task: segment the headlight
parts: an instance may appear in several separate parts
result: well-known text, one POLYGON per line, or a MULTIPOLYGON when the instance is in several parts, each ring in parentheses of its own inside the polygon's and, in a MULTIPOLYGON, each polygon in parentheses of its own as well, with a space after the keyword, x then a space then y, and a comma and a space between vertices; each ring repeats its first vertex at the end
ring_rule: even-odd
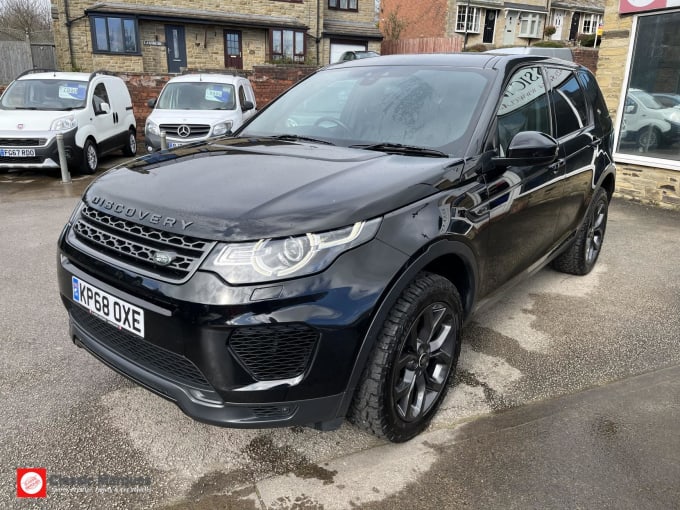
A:
POLYGON ((250 284, 274 281, 308 275, 324 270, 342 253, 367 242, 375 236, 381 221, 379 217, 369 221, 359 222, 345 228, 321 233, 312 233, 280 239, 265 239, 254 242, 223 244, 217 245, 202 268, 219 273, 230 284, 250 284))
POLYGON ((668 115, 667 117, 671 122, 680 123, 680 110, 670 109, 671 110, 672 110, 668 115))
POLYGON ((51 131, 66 131, 77 127, 77 122, 74 116, 70 114, 70 116, 59 118, 53 121, 50 128, 51 131))
POLYGON ((221 123, 215 125, 213 129, 213 135, 216 136, 222 135, 226 133, 230 130, 231 130, 233 123, 232 121, 229 121, 221 123))
POLYGON ((155 135, 160 136, 160 132, 159 125, 155 123, 155 122, 151 120, 147 120, 145 128, 147 132, 155 135))

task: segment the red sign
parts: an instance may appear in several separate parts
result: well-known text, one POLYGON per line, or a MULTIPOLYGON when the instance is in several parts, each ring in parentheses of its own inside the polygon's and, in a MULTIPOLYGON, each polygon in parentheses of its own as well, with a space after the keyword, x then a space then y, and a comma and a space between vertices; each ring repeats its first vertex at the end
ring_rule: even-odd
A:
POLYGON ((17 468, 17 498, 46 498, 47 484, 46 468, 17 468))
POLYGON ((619 13, 622 14, 642 12, 676 7, 680 6, 680 2, 677 0, 620 0, 619 9, 619 13))

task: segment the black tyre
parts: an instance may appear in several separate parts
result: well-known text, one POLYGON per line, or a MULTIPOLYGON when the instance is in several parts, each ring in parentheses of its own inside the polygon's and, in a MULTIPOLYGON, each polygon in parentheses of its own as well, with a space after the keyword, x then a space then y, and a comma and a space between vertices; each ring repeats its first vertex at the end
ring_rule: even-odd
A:
POLYGON ((81 166, 81 173, 86 174, 94 174, 98 165, 98 156, 97 147, 91 139, 87 139, 85 143, 83 149, 83 160, 81 166))
POLYGON ((135 130, 130 129, 128 133, 127 139, 124 147, 123 148, 123 152, 125 156, 131 157, 135 156, 137 151, 136 134, 135 130))
POLYGON ((600 254, 605 234, 608 214, 608 196, 605 190, 601 188, 596 191, 593 201, 588 210, 585 220, 577 232, 575 241, 568 250, 555 259, 552 264, 553 268, 561 272, 577 275, 584 275, 589 273, 594 266, 600 254))
POLYGON ((443 400, 448 388, 448 380, 454 372, 460 351, 460 333, 462 321, 462 306, 458 291, 450 281, 438 275, 423 272, 403 291, 385 321, 356 393, 349 418, 356 425, 378 436, 394 442, 408 441, 426 428, 443 400))
POLYGON ((661 146, 662 138, 661 132, 658 128, 650 126, 639 131, 637 137, 637 144, 639 149, 644 152, 655 149, 661 146))

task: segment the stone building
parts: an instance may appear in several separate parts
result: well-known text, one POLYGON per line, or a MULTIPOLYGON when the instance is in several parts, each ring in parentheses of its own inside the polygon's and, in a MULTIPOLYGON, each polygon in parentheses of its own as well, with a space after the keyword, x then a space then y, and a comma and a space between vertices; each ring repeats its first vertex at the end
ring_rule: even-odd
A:
POLYGON ((545 25, 555 26, 555 32, 549 39, 577 42, 580 36, 595 34, 604 14, 604 0, 525 0, 521 3, 498 0, 425 0, 415 3, 404 0, 382 0, 380 14, 384 34, 384 24, 399 17, 405 26, 401 33, 402 38, 431 37, 442 37, 457 34, 465 37, 467 46, 481 43, 497 46, 526 46, 543 38, 545 25))
POLYGON ((680 106, 680 7, 678 0, 606 0, 603 38, 600 50, 597 77, 612 115, 616 120, 615 159, 618 167, 617 193, 630 198, 670 208, 680 209, 680 106))
POLYGON ((122 72, 178 73, 185 69, 251 69, 255 65, 266 63, 288 63, 327 64, 333 62, 347 49, 379 50, 382 37, 374 22, 374 0, 232 0, 225 2, 210 0, 128 0, 124 2, 99 2, 91 0, 56 0, 53 22, 59 68, 90 71, 101 68, 122 72))

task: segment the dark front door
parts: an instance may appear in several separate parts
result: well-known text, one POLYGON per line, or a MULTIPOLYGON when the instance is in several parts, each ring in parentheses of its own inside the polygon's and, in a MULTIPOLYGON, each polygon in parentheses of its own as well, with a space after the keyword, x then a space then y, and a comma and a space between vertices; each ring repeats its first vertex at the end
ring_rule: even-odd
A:
POLYGON ((166 37, 168 73, 180 73, 182 69, 187 67, 186 43, 185 36, 185 30, 183 26, 171 25, 165 25, 166 37))
POLYGON ((494 32, 497 14, 498 11, 494 10, 487 10, 486 15, 483 36, 483 43, 494 43, 494 32))
POLYGON ((572 17, 572 18, 569 36, 569 40, 572 41, 576 40, 578 36, 578 31, 580 19, 580 13, 576 12, 575 11, 572 17))
POLYGON ((225 40, 225 67, 230 68, 239 69, 243 69, 242 48, 242 35, 241 31, 225 30, 224 34, 225 40))

